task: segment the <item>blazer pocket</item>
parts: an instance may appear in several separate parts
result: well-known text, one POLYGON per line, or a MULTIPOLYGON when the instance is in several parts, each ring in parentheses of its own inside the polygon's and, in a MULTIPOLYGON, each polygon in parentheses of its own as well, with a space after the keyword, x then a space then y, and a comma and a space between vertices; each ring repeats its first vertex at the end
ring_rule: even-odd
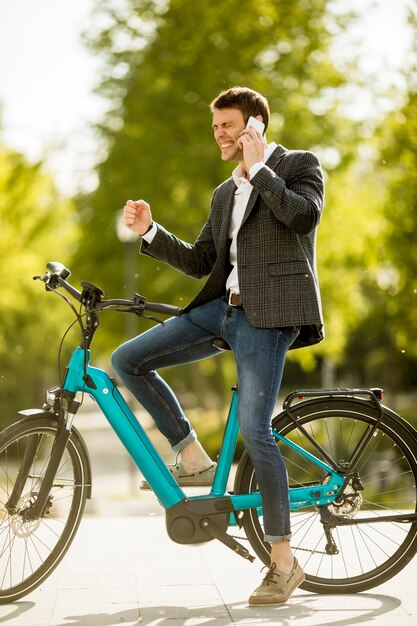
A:
POLYGON ((310 275, 308 265, 305 261, 295 261, 291 262, 284 262, 276 263, 268 265, 268 274, 271 276, 283 276, 295 274, 299 274, 304 275, 307 277, 310 275))

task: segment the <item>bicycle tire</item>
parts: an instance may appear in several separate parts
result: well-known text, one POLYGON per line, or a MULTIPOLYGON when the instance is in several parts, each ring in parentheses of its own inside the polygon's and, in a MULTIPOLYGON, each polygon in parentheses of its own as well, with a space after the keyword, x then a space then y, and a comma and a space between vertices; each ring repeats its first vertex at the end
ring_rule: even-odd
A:
POLYGON ((23 520, 22 511, 36 496, 57 430, 57 420, 52 414, 51 417, 29 417, 13 424, 0 433, 0 604, 13 602, 33 591, 53 572, 67 551, 75 535, 82 517, 89 488, 89 467, 83 443, 77 431, 73 431, 65 449, 50 495, 48 507, 43 516, 38 520, 33 521, 23 520), (11 515, 5 507, 16 481, 19 464, 28 441, 37 436, 35 456, 15 512, 11 515))
MULTIPOLYGON (((334 537, 339 553, 334 555, 326 553, 326 540, 318 509, 312 508, 291 512, 292 548, 305 573, 305 580, 301 588, 312 592, 330 594, 354 593, 370 589, 390 579, 405 567, 417 551, 417 526, 415 522, 401 523, 394 521, 335 526, 334 537)), ((365 491, 351 493, 351 502, 346 501, 345 508, 330 506, 331 513, 343 517, 357 518, 417 511, 417 443, 413 430, 391 411, 384 408, 383 416, 357 467, 365 491)), ((375 424, 380 412, 369 402, 358 399, 334 397, 298 403, 292 410, 299 423, 313 436, 334 460, 346 460, 366 428, 375 424)), ((280 442, 279 446, 287 468, 290 487, 308 482, 322 483, 325 479, 325 472, 280 442)), ((260 559, 268 566, 270 561, 270 544, 264 542, 261 521, 255 508, 244 513, 242 521, 247 538, 260 559)), ((282 413, 273 419, 273 428, 319 458, 320 454, 286 414, 282 413)), ((235 493, 247 493, 258 490, 255 473, 246 450, 240 461, 236 476, 235 493)))

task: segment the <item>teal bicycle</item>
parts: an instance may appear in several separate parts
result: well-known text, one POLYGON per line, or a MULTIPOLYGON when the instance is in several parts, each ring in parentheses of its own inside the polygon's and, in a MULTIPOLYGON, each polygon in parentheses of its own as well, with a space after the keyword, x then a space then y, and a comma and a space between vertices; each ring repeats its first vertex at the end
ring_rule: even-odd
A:
MULTIPOLYGON (((166 511, 166 526, 169 537, 179 544, 196 544, 216 539, 245 559, 254 560, 250 547, 264 564, 269 564, 270 545, 263 541, 262 520, 262 502, 251 460, 245 450, 239 460, 232 491, 227 488, 239 432, 237 422, 238 388, 233 389, 231 404, 219 453, 216 473, 210 492, 191 496, 180 487, 118 390, 116 382, 103 371, 90 365, 90 348, 102 312, 115 311, 142 316, 146 314, 181 315, 181 308, 149 301, 136 293, 132 299, 107 299, 97 286, 83 281, 81 292, 68 283, 70 272, 61 263, 48 263, 46 275, 35 277, 45 282, 46 290, 60 295, 72 309, 81 332, 81 343, 73 352, 60 385, 47 391, 43 408, 20 411, 25 416, 0 432, 0 603, 10 603, 33 591, 53 572, 70 546, 80 524, 86 501, 92 495, 92 474, 87 447, 73 423, 85 393, 92 396, 166 511), (63 294, 60 288, 66 290, 71 298, 63 294)), ((382 404, 382 389, 295 390, 286 397, 282 412, 272 420, 273 432, 288 469, 292 518, 292 547, 306 574, 302 588, 316 593, 349 593, 367 590, 382 583, 400 571, 417 552, 417 433, 408 422, 382 404)), ((213 342, 221 350, 229 348, 220 337, 213 342)))

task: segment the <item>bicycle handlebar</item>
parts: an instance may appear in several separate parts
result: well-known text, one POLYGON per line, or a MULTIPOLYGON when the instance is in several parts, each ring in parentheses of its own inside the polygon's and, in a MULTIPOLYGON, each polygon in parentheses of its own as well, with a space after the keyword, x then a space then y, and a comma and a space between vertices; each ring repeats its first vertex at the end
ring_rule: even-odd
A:
POLYGON ((47 265, 48 272, 43 276, 35 276, 34 279, 42 280, 45 284, 47 290, 56 290, 61 286, 76 300, 85 305, 91 305, 91 307, 98 311, 107 309, 124 312, 131 312, 140 315, 145 311, 173 316, 181 316, 183 308, 163 303, 148 302, 144 297, 137 294, 131 299, 102 299, 104 292, 99 288, 89 283, 82 283, 83 288, 82 292, 71 285, 66 279, 71 275, 71 271, 61 263, 57 262, 49 262, 47 265), (86 298, 86 291, 88 291, 88 301, 86 298), (111 308, 113 307, 123 307, 121 308, 111 308))

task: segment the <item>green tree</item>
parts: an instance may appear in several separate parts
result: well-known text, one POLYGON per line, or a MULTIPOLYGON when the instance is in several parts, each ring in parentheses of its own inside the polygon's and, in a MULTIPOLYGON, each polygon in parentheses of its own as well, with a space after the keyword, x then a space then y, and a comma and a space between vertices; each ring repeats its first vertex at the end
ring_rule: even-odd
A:
POLYGON ((391 333, 395 339, 395 344, 398 350, 407 350, 412 356, 417 357, 417 343, 415 339, 417 332, 417 317, 416 313, 417 297, 417 251, 415 243, 417 228, 417 88, 409 93, 407 101, 401 110, 392 114, 384 125, 382 158, 385 164, 390 163, 388 179, 389 195, 386 207, 386 215, 389 225, 385 255, 386 274, 385 281, 388 288, 386 312, 391 333))
POLYGON ((16 418, 15 410, 43 404, 44 386, 58 384, 57 353, 60 338, 68 325, 72 321, 54 295, 45 293, 40 282, 33 282, 32 275, 44 273, 48 261, 72 257, 76 241, 77 227, 72 203, 60 197, 50 177, 42 171, 41 163, 29 164, 22 155, 0 145, 0 216, 2 227, 0 242, 0 305, 1 309, 0 328, 0 426, 16 418))
MULTIPOLYGON (((363 250, 366 261, 362 277, 358 276, 358 283, 353 292, 359 292, 363 300, 362 315, 358 318, 355 332, 351 335, 343 362, 344 375, 355 384, 385 386, 393 393, 409 391, 417 386, 417 344, 415 340, 417 325, 415 312, 417 300, 417 254, 414 242, 417 225, 417 38, 413 36, 414 48, 410 51, 403 74, 407 85, 406 93, 396 95, 400 105, 386 115, 377 127, 367 146, 371 151, 362 178, 362 187, 368 191, 363 198, 362 212, 369 217, 368 230, 372 236, 363 250), (377 210, 376 219, 374 206, 377 210)), ((415 35, 417 31, 417 14, 415 10, 410 15, 409 25, 415 35)), ((354 230, 353 240, 363 237, 363 224, 354 230)), ((398 406, 398 410, 407 410, 411 407, 398 406)))
POLYGON ((327 340, 317 348, 306 352, 305 366, 317 353, 328 359, 336 366, 344 362, 344 357, 351 335, 368 315, 373 304, 369 289, 370 285, 375 285, 380 266, 381 250, 383 250, 387 224, 382 211, 387 195, 384 186, 376 183, 378 178, 372 160, 359 157, 347 166, 332 173, 326 194, 326 212, 318 233, 318 256, 320 264, 320 278, 327 340))
POLYGON ((384 223, 384 237, 379 241, 377 262, 374 273, 362 279, 362 289, 367 292, 368 312, 353 337, 347 359, 351 359, 355 352, 362 354, 356 369, 358 374, 365 383, 370 371, 384 385, 396 390, 404 390, 417 385, 416 367, 417 359, 417 344, 415 340, 417 329, 416 311, 417 299, 417 255, 415 243, 417 228, 417 91, 411 90, 403 107, 387 116, 378 134, 378 145, 372 179, 374 189, 385 197, 381 204, 384 223))

